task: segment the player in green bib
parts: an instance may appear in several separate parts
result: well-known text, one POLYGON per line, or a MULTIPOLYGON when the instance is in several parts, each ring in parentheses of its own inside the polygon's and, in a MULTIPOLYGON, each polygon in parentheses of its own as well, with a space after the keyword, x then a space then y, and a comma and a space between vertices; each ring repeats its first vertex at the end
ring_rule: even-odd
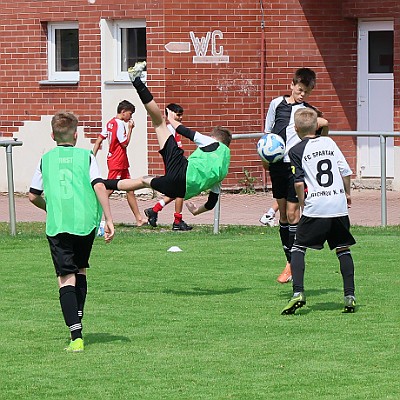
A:
POLYGON ((74 114, 66 112, 56 113, 52 120, 52 137, 57 143, 57 147, 43 155, 35 171, 29 192, 29 200, 36 206, 46 211, 46 233, 58 281, 61 308, 65 322, 69 329, 72 340, 66 350, 70 352, 79 352, 85 350, 82 335, 82 319, 87 290, 86 270, 89 266, 89 259, 97 228, 103 211, 105 218, 105 232, 104 237, 107 242, 111 241, 114 235, 114 227, 111 214, 108 195, 95 158, 91 151, 75 147, 77 136, 77 130, 78 120, 74 114))
POLYGON ((152 120, 157 136, 160 148, 159 152, 163 158, 165 169, 165 175, 156 177, 146 176, 137 179, 107 180, 106 185, 108 189, 117 190, 135 190, 147 187, 158 191, 169 197, 189 199, 207 190, 211 190, 206 203, 198 207, 192 202, 186 203, 188 209, 194 216, 214 208, 219 197, 222 180, 227 176, 230 160, 230 153, 229 146, 232 139, 231 131, 220 126, 215 127, 208 136, 185 127, 177 119, 175 113, 167 108, 167 118, 169 122, 179 135, 187 137, 197 145, 197 149, 187 158, 183 154, 183 150, 178 147, 174 138, 167 126, 160 110, 149 90, 140 78, 147 62, 138 62, 128 71, 133 85, 152 120))

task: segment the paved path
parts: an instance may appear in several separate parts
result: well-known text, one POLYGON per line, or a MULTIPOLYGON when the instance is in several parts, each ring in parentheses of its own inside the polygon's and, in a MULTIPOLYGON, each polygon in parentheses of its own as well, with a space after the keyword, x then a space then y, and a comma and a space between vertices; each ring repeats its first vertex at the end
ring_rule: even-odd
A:
MULTIPOLYGON (((220 224, 225 225, 235 224, 240 225, 259 225, 259 219, 272 202, 271 193, 258 193, 254 195, 236 194, 223 194, 221 200, 221 213, 220 224)), ((352 225, 373 226, 381 226, 381 191, 372 189, 353 189, 352 194, 352 206, 349 212, 352 225)), ((45 213, 32 205, 26 195, 16 194, 15 199, 16 217, 18 222, 45 221, 45 213)), ((134 218, 130 211, 126 199, 122 196, 113 196, 111 200, 113 217, 116 223, 134 224, 134 218)), ((387 225, 400 225, 400 192, 387 191, 387 225)), ((212 225, 214 221, 214 212, 207 212, 194 218, 185 207, 183 212, 185 221, 189 224, 207 224, 212 225)), ((174 206, 172 202, 159 213, 159 224, 164 225, 172 225, 173 219, 174 206)), ((9 222, 9 200, 7 194, 0 194, 0 222, 9 222)), ((156 199, 152 199, 147 196, 138 196, 138 203, 141 211, 155 204, 156 199)), ((193 199, 199 205, 205 201, 205 197, 193 199)))

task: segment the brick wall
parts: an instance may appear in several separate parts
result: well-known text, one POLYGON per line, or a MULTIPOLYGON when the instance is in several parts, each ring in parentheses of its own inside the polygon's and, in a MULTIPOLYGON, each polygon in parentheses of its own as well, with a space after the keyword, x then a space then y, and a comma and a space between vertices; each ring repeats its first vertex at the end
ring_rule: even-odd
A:
MULTIPOLYGON (((394 23, 394 131, 400 131, 400 75, 396 73, 400 64, 400 2, 396 1, 384 0, 379 2, 368 0, 345 0, 343 8, 345 18, 358 18, 393 19, 394 23)), ((400 146, 400 139, 395 137, 395 145, 400 146)))
MULTIPOLYGON (((396 15, 395 30, 398 27, 397 2, 380 2, 379 7, 371 1, 345 1, 325 2, 322 8, 317 0, 289 0, 263 1, 263 11, 258 0, 237 2, 215 1, 186 1, 178 4, 159 1, 98 0, 92 5, 85 0, 55 1, 27 1, 13 2, 0 0, 0 52, 0 133, 10 136, 26 121, 38 120, 41 115, 50 115, 60 109, 68 109, 76 112, 85 126, 86 134, 94 138, 101 129, 100 35, 99 18, 123 19, 134 18, 146 18, 148 46, 148 84, 158 103, 177 102, 185 107, 185 124, 207 134, 217 124, 227 126, 235 133, 259 132, 263 129, 265 112, 271 98, 287 93, 294 70, 305 65, 317 71, 317 85, 309 102, 321 109, 329 121, 331 130, 356 130, 357 46, 357 17, 379 13, 379 17, 396 15), (75 86, 42 86, 37 82, 47 79, 46 21, 79 21, 80 49, 80 83, 75 86), (193 64, 193 52, 175 54, 166 52, 164 45, 172 41, 190 41, 190 31, 200 38, 214 30, 220 30, 224 37, 217 42, 224 47, 224 55, 229 55, 229 63, 211 64, 193 64), (265 25, 264 32, 261 27, 263 20, 265 25)), ((247 169, 261 184, 263 176, 259 160, 255 152, 255 140, 233 142, 231 168, 225 185, 232 188, 244 177, 243 169, 247 169)), ((162 169, 154 135, 149 134, 149 173, 160 173, 162 169)), ((356 164, 356 145, 353 138, 337 139, 354 169, 356 164)), ((399 128, 400 113, 398 101, 395 103, 396 129, 399 128)), ((395 40, 397 64, 399 40, 395 40)), ((185 148, 190 151, 193 147, 184 141, 185 148)), ((399 87, 396 77, 396 94, 399 87)), ((149 124, 149 133, 154 132, 149 124)))

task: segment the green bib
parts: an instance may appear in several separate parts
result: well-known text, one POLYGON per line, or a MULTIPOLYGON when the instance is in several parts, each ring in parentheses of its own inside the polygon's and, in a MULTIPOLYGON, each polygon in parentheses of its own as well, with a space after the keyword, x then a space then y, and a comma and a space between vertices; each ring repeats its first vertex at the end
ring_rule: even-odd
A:
POLYGON ((47 217, 46 218, 46 234, 49 236, 54 236, 60 233, 68 233, 81 236, 87 235, 98 226, 102 215, 102 210, 90 181, 90 159, 91 151, 74 147, 58 146, 42 156, 41 168, 43 179, 43 185, 46 202, 47 217))
POLYGON ((189 199, 199 194, 203 191, 210 189, 216 184, 222 181, 226 176, 228 172, 230 161, 230 151, 228 147, 222 143, 220 143, 217 149, 211 152, 206 152, 198 148, 189 156, 186 178, 186 188, 185 199, 189 199))

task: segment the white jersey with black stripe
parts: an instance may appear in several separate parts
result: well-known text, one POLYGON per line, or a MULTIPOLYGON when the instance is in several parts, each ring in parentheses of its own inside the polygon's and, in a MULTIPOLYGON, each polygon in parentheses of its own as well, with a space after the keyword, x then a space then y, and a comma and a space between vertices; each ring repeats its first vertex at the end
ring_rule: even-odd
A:
POLYGON ((266 117, 265 126, 265 133, 275 133, 281 136, 285 141, 286 146, 283 162, 290 162, 288 154, 289 150, 295 145, 301 141, 297 134, 294 127, 294 115, 297 110, 301 108, 309 107, 314 108, 306 102, 298 103, 288 103, 287 100, 290 96, 286 95, 287 96, 281 96, 276 98, 271 101, 266 117))
POLYGON ((308 217, 325 218, 344 216, 348 214, 347 200, 342 177, 349 176, 352 172, 344 156, 336 144, 331 138, 323 136, 324 137, 306 138, 290 149, 289 154, 295 178, 295 182, 304 182, 307 188, 307 195, 305 199, 305 203, 303 215, 308 217))

